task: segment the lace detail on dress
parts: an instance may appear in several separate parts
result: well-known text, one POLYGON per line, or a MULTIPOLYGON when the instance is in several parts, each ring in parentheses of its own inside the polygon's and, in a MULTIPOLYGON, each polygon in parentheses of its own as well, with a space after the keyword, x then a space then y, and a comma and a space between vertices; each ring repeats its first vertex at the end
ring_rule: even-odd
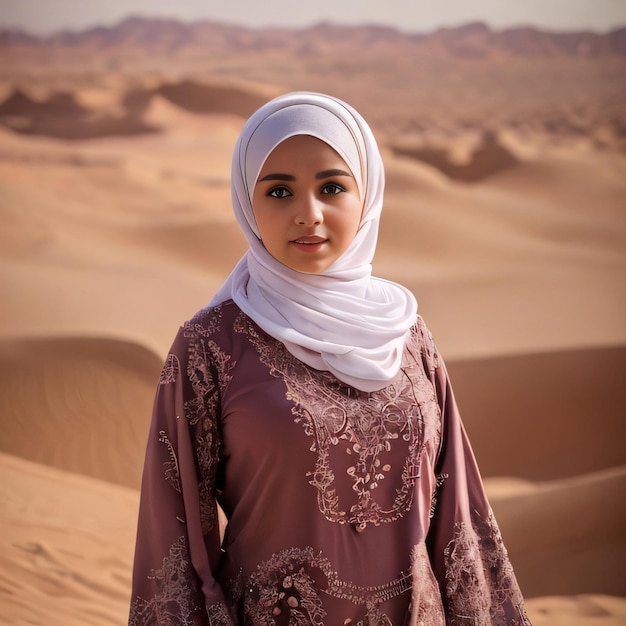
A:
POLYGON ((159 441, 167 446, 170 459, 165 465, 165 479, 177 492, 181 493, 180 474, 178 460, 173 447, 165 431, 161 430, 159 433, 159 441))
POLYGON ((329 561, 311 547, 302 549, 294 548, 288 549, 274 555, 267 561, 259 564, 255 573, 250 576, 245 587, 244 607, 246 615, 255 626, 324 626, 326 615, 320 593, 351 602, 355 605, 363 607, 364 615, 358 622, 349 618, 341 623, 356 626, 392 626, 388 617, 380 611, 379 605, 407 591, 411 586, 411 574, 401 574, 399 578, 385 585, 362 587, 340 580, 329 561))
POLYGON ((412 577, 415 582, 412 588, 410 619, 407 626, 442 626, 445 622, 445 618, 439 586, 432 570, 427 549, 424 543, 414 546, 411 554, 412 566, 412 577))
POLYGON ((522 625, 531 626, 526 615, 522 596, 492 511, 490 511, 487 520, 474 511, 471 528, 465 522, 456 522, 454 537, 444 550, 446 574, 445 594, 449 605, 449 626, 489 626, 493 624, 522 625))
POLYGON ((185 336, 189 336, 196 335, 202 337, 209 337, 219 330, 222 323, 223 308, 225 303, 213 307, 207 307, 197 312, 184 326, 185 336))
MULTIPOLYGON (((220 450, 221 442, 219 430, 219 419, 222 393, 231 378, 231 372, 235 364, 219 347, 213 340, 206 337, 207 331, 203 329, 201 337, 196 331, 199 324, 190 324, 185 326, 185 333, 189 337, 188 350, 187 377, 193 389, 193 394, 189 394, 189 399, 185 401, 185 413, 194 441, 199 472, 199 495, 202 530, 206 536, 218 522, 215 498, 215 477, 218 461, 221 457, 220 450)), ((215 331, 215 323, 211 316, 209 326, 215 331)))
POLYGON ((441 364, 438 352, 432 334, 420 316, 417 316, 417 323, 411 328, 411 333, 419 346, 426 369, 432 374, 441 364))
POLYGON ((202 608, 193 600, 201 596, 197 582, 191 567, 191 562, 185 537, 181 536, 171 548, 168 556, 164 559, 162 568, 156 571, 152 570, 149 577, 155 581, 157 590, 154 596, 148 601, 138 597, 132 601, 130 611, 129 626, 146 626, 156 624, 160 626, 193 626, 195 622, 194 617, 202 608))
POLYGON ((441 473, 436 476, 436 480, 435 487, 432 494, 431 499, 431 504, 430 508, 429 517, 431 519, 433 518, 436 512, 437 502, 439 491, 445 480, 449 478, 449 475, 446 473, 441 473))
POLYGON ((226 607, 223 603, 217 603, 207 608, 207 612, 210 626, 233 626, 233 622, 229 613, 226 607))
POLYGON ((357 621, 350 619, 344 621, 344 626, 394 626, 388 617, 378 609, 374 608, 374 609, 369 610, 365 616, 357 621))
POLYGON ((159 384, 162 385, 173 383, 176 379, 180 371, 180 364, 178 359, 174 354, 169 354, 161 372, 159 380, 159 384))
POLYGON ((292 411, 296 422, 302 424, 305 432, 312 440, 310 450, 317 453, 314 471, 309 472, 310 482, 318 490, 318 503, 320 510, 329 521, 345 524, 363 525, 369 523, 377 525, 401 518, 412 506, 415 483, 419 477, 422 451, 427 440, 439 441, 440 415, 432 384, 426 376, 421 362, 405 361, 400 373, 393 382, 379 392, 367 393, 341 383, 331 373, 312 369, 291 355, 282 343, 266 339, 243 313, 234 325, 235 330, 247 334, 272 375, 284 380, 287 388, 286 397, 294 404, 292 411), (351 494, 344 492, 340 497, 337 486, 336 472, 348 475, 352 482, 351 494), (402 464, 392 462, 393 458, 404 458, 402 464), (387 484, 385 489, 377 490, 383 480, 387 484))

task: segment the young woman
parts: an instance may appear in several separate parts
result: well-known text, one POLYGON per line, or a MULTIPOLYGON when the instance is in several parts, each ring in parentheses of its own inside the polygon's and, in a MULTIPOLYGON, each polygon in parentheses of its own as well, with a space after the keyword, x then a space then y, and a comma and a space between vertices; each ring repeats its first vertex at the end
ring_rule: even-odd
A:
POLYGON ((235 148, 232 173, 234 211, 250 247, 210 304, 181 327, 161 374, 148 445, 142 489, 130 616, 130 625, 299 625, 358 626, 529 624, 521 594, 485 494, 443 364, 411 293, 400 285, 371 276, 371 269, 383 200, 384 170, 375 139, 362 117, 347 104, 322 94, 292 93, 269 102, 249 118, 235 148), (218 522, 218 504, 229 519, 222 539, 218 522))

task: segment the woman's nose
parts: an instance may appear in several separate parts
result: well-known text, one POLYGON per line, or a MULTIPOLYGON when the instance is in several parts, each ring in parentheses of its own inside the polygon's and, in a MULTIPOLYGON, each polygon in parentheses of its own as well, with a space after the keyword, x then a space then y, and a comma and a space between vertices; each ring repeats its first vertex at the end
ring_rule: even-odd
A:
POLYGON ((317 225, 323 222, 323 212, 322 205, 316 197, 308 196, 299 204, 296 214, 295 220, 298 225, 312 226, 317 225))

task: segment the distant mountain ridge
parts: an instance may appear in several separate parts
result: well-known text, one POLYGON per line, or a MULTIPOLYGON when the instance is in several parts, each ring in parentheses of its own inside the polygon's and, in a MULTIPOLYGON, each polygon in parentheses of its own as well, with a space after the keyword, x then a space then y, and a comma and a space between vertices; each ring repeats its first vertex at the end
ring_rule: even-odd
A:
POLYGON ((424 34, 413 34, 382 26, 346 26, 323 22, 303 29, 249 28, 207 21, 186 23, 170 19, 129 18, 113 26, 100 26, 77 32, 60 32, 43 38, 13 30, 0 30, 0 123, 17 133, 79 139, 161 132, 157 122, 148 115, 152 102, 163 98, 188 113, 224 112, 246 117, 258 106, 280 92, 303 90, 328 92, 353 103, 396 152, 425 161, 457 177, 472 178, 475 174, 458 163, 443 166, 452 136, 484 148, 483 158, 489 169, 494 158, 507 160, 496 143, 484 140, 483 131, 541 138, 560 143, 583 141, 603 149, 626 152, 626 26, 604 34, 585 32, 554 33, 526 27, 496 31, 479 22, 424 34))
POLYGON ((427 34, 401 32, 391 27, 370 25, 352 26, 324 23, 300 29, 272 28, 252 28, 208 21, 186 22, 161 18, 130 17, 113 26, 100 26, 78 31, 63 31, 47 36, 39 36, 15 29, 0 29, 0 48, 77 49, 116 51, 127 49, 143 50, 158 54, 184 55, 193 50, 209 51, 290 49, 300 56, 320 50, 372 47, 384 49, 393 46, 420 50, 428 53, 477 60, 497 57, 538 58, 597 58, 626 56, 626 26, 602 34, 591 32, 553 32, 530 27, 518 27, 495 31, 480 21, 453 28, 442 28, 427 34))

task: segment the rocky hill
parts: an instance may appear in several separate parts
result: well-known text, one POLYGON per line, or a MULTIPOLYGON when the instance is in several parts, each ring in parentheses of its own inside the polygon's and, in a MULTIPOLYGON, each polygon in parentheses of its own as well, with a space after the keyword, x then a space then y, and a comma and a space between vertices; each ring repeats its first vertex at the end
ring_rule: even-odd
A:
POLYGON ((251 50, 263 51, 287 49, 301 55, 332 49, 339 51, 351 48, 373 48, 382 49, 396 46, 424 54, 443 54, 454 58, 477 59, 506 57, 555 58, 561 57, 598 58, 626 56, 626 26, 603 34, 591 32, 550 32, 530 27, 521 27, 495 31, 479 21, 454 28, 443 28, 427 34, 401 32, 393 28, 378 26, 342 26, 324 22, 304 29, 251 28, 206 21, 186 23, 170 19, 130 17, 111 27, 100 26, 80 31, 63 31, 47 36, 37 36, 18 30, 0 29, 0 50, 5 51, 18 48, 30 48, 42 51, 65 49, 97 50, 103 53, 136 49, 165 54, 183 55, 193 50, 205 52, 219 50, 223 52, 251 50))

